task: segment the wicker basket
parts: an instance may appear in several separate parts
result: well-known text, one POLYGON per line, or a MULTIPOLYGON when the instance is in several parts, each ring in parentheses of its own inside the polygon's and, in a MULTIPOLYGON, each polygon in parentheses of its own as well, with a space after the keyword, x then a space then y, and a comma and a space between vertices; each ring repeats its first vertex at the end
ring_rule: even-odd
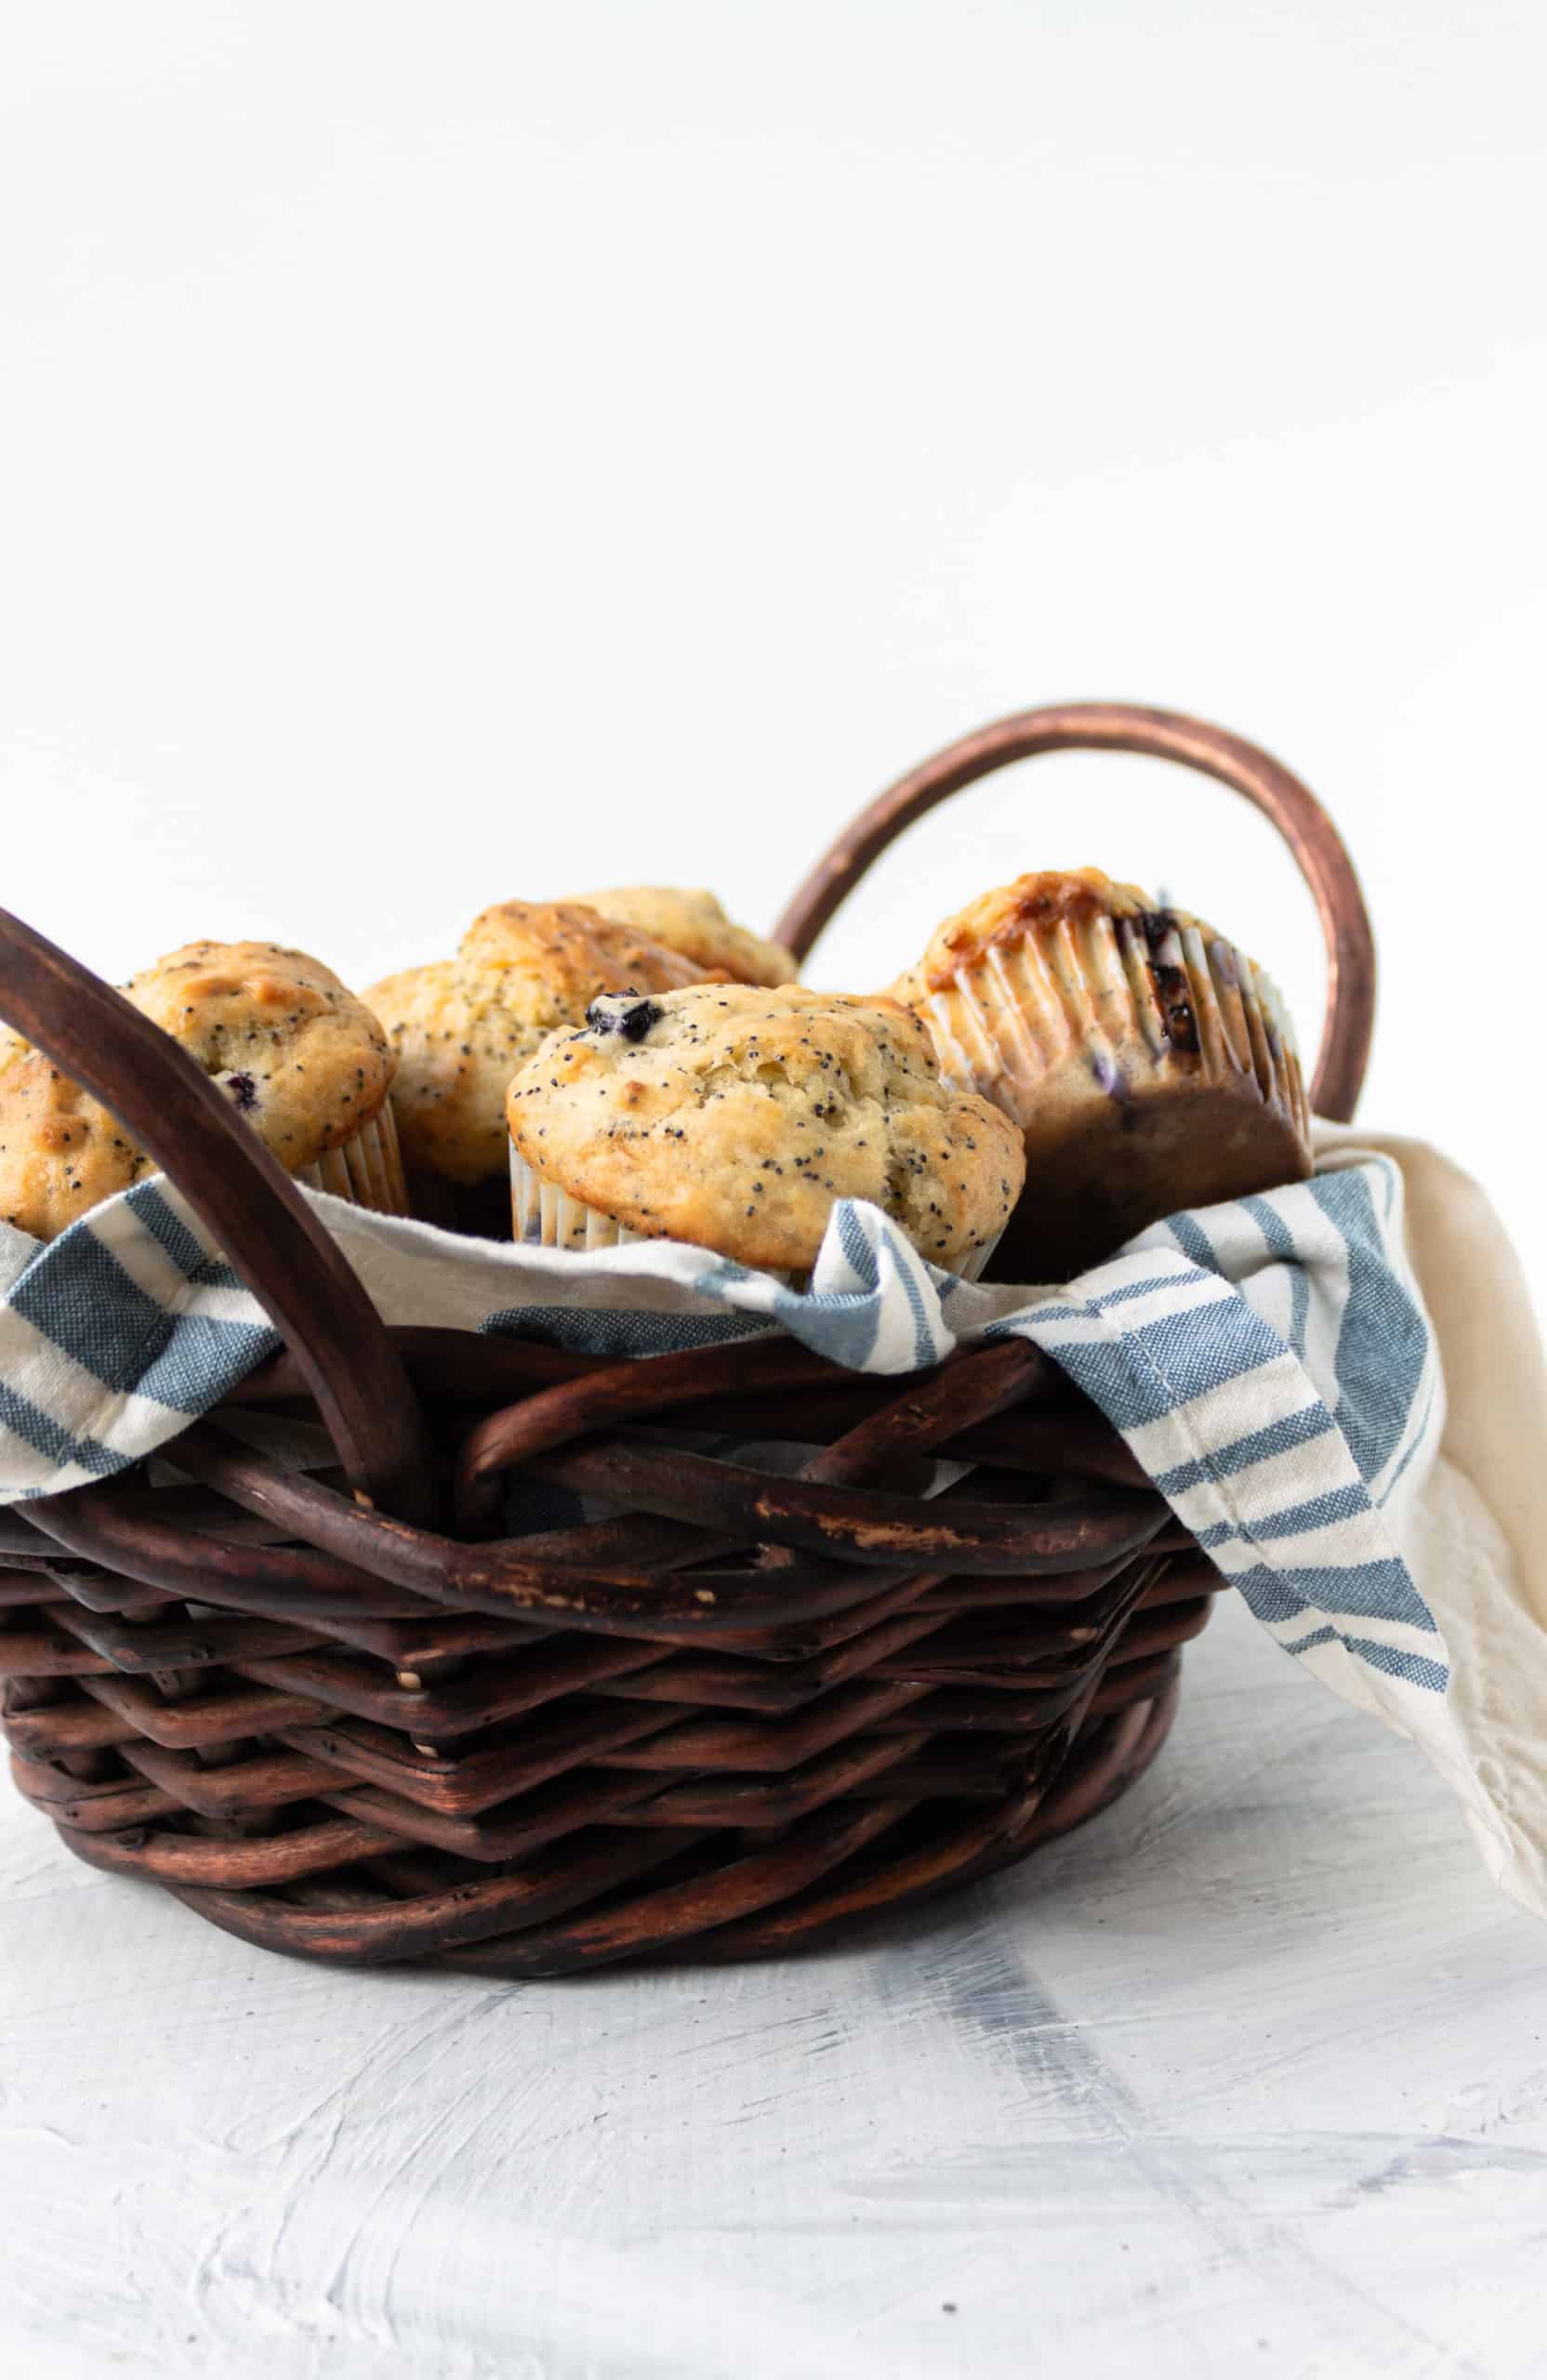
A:
MULTIPOLYGON (((190 1060, 112 992, 22 926, 0 917, 0 1012, 112 1108, 177 1181, 275 1321, 287 1348, 248 1377, 232 1406, 320 1415, 337 1449, 337 1471, 300 1476, 247 1449, 216 1413, 166 1449, 179 1481, 152 1488, 142 1472, 0 1513, 0 1677, 17 1782, 84 1860, 159 1884, 248 1942, 335 1963, 422 1962, 496 1976, 549 1976, 640 1957, 742 1958, 809 1946, 865 1914, 999 1869, 1104 1808, 1148 1766, 1172 1722, 1181 1646, 1202 1628, 1223 1579, 1170 1518, 1110 1427, 1034 1349, 1002 1342, 901 1382, 858 1377, 774 1337, 625 1363, 452 1330, 387 1330, 299 1194, 190 1060), (625 1506, 630 1517, 500 1540, 503 1482, 514 1470, 625 1506), (713 1429, 810 1446, 794 1478, 691 1450, 713 1429), (925 1453, 973 1466, 943 1498, 915 1493, 925 1453)), ((1328 939, 1331 996, 1314 1104, 1335 1119, 1351 1116, 1368 1052, 1374 985, 1370 933, 1355 876, 1331 825, 1299 782, 1249 744, 1172 714, 1088 705, 1020 715, 952 747, 884 794, 835 844, 777 929, 801 953, 882 846, 932 804, 1006 761, 1061 747, 1123 748, 1181 760, 1245 793, 1280 826, 1315 892, 1328 939)))

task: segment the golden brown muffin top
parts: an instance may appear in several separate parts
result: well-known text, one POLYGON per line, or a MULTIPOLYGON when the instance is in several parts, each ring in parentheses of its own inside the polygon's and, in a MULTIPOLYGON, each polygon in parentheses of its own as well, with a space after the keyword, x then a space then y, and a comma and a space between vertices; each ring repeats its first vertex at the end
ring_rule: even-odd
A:
POLYGON ((628 989, 645 973, 658 980, 638 985, 639 989, 666 989, 702 982, 707 971, 682 952, 628 922, 612 920, 580 903, 531 904, 511 899, 484 909, 463 935, 458 956, 468 964, 499 971, 507 1005, 517 1009, 529 1024, 552 1029, 577 1017, 598 991, 628 989))
POLYGON ((1180 923, 1193 922, 1179 911, 1160 912, 1140 888, 1114 881, 1098 868, 1025 873, 1012 883, 981 895, 935 929, 919 963, 898 979, 892 993, 908 1004, 944 988, 959 971, 972 967, 992 947, 1030 933, 1040 934, 1064 922, 1078 926, 1099 917, 1124 918, 1153 916, 1180 923))
POLYGON ((707 985, 661 995, 599 1000, 582 1031, 553 1035, 510 1087, 508 1114, 513 1145, 531 1167, 577 1199, 636 1233, 707 1246, 749 1265, 804 1271, 814 1262, 835 1201, 851 1197, 879 1205, 930 1260, 949 1269, 1000 1231, 1025 1179, 1021 1133, 983 1099, 942 1085, 923 1027, 896 1002, 795 989, 707 985))
POLYGON ((670 948, 680 951, 706 972, 737 983, 773 987, 797 981, 800 963, 786 946, 760 937, 729 919, 717 896, 707 888, 623 887, 577 896, 605 918, 633 925, 670 948))
MULTIPOLYGON (((298 1171, 345 1142, 379 1111, 393 1075, 393 1056, 378 1021, 324 964, 303 953, 268 943, 221 944, 205 940, 187 945, 139 972, 124 988, 126 997, 183 1048, 227 1095, 287 1170, 298 1171)), ((107 1110, 16 1036, 0 1044, 0 1216, 44 1239, 55 1237, 86 1210, 152 1170, 151 1161, 107 1110)))
POLYGON ((511 1078, 554 1028, 577 1024, 599 992, 662 991, 700 982, 703 974, 688 959, 628 926, 609 921, 581 905, 508 902, 483 911, 465 934, 458 957, 403 972, 373 986, 367 997, 384 1023, 399 1062, 392 1101, 405 1163, 457 1183, 474 1187, 501 1170, 507 1163, 505 1097, 511 1078))

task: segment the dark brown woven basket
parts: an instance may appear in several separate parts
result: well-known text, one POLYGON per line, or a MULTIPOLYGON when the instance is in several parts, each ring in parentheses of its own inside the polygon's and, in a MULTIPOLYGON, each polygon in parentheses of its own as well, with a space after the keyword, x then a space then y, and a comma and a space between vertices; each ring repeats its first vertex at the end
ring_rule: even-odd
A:
MULTIPOLYGON (((286 1474, 210 1417, 166 1450, 179 1480, 152 1487, 142 1471, 0 1514, 0 1677, 17 1782, 86 1861, 158 1883, 221 1927, 268 1948, 346 1964, 418 1961, 490 1975, 549 1976, 649 1954, 733 1959, 809 1946, 862 1915, 1002 1867, 1104 1807, 1150 1764, 1172 1721, 1182 1644, 1201 1630, 1223 1579, 1171 1520, 1109 1426, 1035 1350, 1002 1342, 902 1381, 857 1377, 774 1336, 625 1363, 453 1330, 388 1330, 295 1187, 188 1058, 104 985, 17 922, 0 917, 0 1012, 112 1108, 179 1184, 280 1329, 287 1350, 249 1376, 231 1407, 321 1415, 337 1453, 333 1474, 286 1474), (518 1466, 536 1480, 606 1499, 628 1516, 502 1540, 503 1486, 518 1466), (794 1478, 695 1451, 706 1429, 809 1446, 794 1478), (944 1497, 919 1493, 922 1455, 972 1466, 944 1497)), ((1168 713, 1084 705, 1020 715, 953 746, 895 786, 850 826, 793 902, 778 931, 801 954, 882 846, 935 801, 1008 760, 1063 747, 1123 748, 1180 760, 1245 793, 1282 829, 1314 891, 1326 931, 1331 986, 1314 1104, 1332 1118, 1351 1117, 1368 1053, 1374 995, 1371 941, 1359 887, 1333 827, 1304 787, 1263 753, 1222 732, 1168 713)))

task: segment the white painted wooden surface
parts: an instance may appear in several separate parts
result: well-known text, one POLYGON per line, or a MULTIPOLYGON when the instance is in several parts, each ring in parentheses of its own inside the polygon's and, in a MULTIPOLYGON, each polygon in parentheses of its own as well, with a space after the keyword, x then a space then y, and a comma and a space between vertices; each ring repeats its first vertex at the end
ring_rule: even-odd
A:
POLYGON ((965 2375, 1463 2374, 1496 2380, 1547 2371, 1540 2314, 1547 2256, 1547 1936, 1486 1884, 1443 1787, 1405 1747, 1317 1689, 1230 1606, 1191 1652, 1179 1727, 1156 1770, 1118 1809, 1030 1866, 852 1950, 797 1964, 536 1986, 337 1977, 247 1951, 155 1895, 77 1867, 7 1791, 0 1820, 0 2370, 40 2379, 102 2373, 443 2380, 965 2375))

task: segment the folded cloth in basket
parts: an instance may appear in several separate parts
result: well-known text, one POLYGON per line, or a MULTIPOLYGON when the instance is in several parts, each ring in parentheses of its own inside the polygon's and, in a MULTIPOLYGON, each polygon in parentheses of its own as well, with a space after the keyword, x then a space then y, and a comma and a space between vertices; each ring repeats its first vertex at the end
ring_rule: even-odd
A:
MULTIPOLYGON (((1547 1913, 1547 1381, 1514 1256, 1477 1187, 1421 1144, 1324 1130, 1314 1180, 1265 1196, 1172 1217, 1071 1284, 1038 1289, 963 1283, 929 1266, 874 1207, 838 1207, 807 1293, 680 1244, 638 1245, 585 1255, 463 1240, 309 1193, 388 1322, 529 1332, 589 1351, 643 1355, 775 1326, 857 1370, 906 1373, 985 1336, 1025 1335, 1055 1358, 1118 1429, 1150 1477, 1278 1643, 1335 1691, 1419 1743, 1458 1793, 1491 1874, 1522 1902, 1547 1913)), ((104 1205, 47 1248, 0 1224, 0 1502, 20 1501, 107 1476, 145 1456, 228 1394, 278 1337, 175 1192, 157 1178, 104 1205)))

